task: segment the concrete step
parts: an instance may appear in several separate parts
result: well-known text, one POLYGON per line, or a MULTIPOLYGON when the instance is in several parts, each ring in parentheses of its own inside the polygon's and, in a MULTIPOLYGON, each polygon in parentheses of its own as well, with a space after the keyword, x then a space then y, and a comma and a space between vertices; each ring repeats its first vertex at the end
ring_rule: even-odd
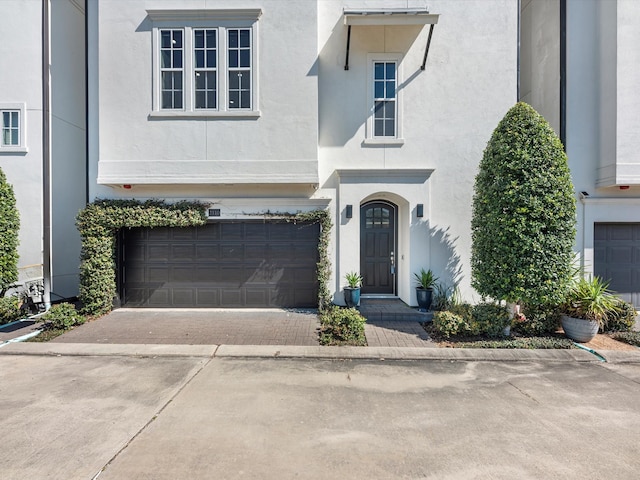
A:
POLYGON ((433 312, 429 311, 425 312, 419 310, 406 304, 399 299, 381 299, 361 298, 359 310, 362 315, 370 322, 383 321, 397 321, 420 322, 424 323, 432 321, 433 317, 433 312))

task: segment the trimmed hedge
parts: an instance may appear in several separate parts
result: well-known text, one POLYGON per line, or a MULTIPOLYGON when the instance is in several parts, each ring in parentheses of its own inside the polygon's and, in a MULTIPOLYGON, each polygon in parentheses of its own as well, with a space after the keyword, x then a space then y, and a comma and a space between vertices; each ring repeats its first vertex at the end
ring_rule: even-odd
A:
POLYGON ((366 341, 364 326, 367 320, 354 308, 347 308, 336 306, 330 306, 324 310, 320 317, 321 327, 319 340, 321 345, 341 345, 366 346, 366 341))
POLYGON ((559 139, 548 123, 528 104, 520 102, 510 109, 496 128, 485 150, 474 185, 472 224, 472 285, 482 296, 514 303, 535 304, 558 304, 563 301, 565 292, 572 278, 573 244, 575 237, 575 199, 566 155, 559 139))
POLYGON ((8 183, 4 172, 0 168, 0 297, 4 295, 6 289, 18 280, 18 253, 17 249, 19 241, 18 237, 20 225, 19 213, 16 206, 16 202, 14 192, 10 183, 8 183))
MULTIPOLYGON (((76 224, 80 232, 82 242, 80 272, 80 288, 79 297, 83 305, 83 313, 89 315, 100 315, 110 311, 116 294, 116 262, 115 258, 116 236, 120 228, 151 227, 186 227, 201 226, 207 223, 204 206, 198 202, 183 201, 172 204, 157 200, 138 201, 134 200, 97 200, 78 213, 76 224)), ((317 271, 319 282, 319 308, 323 311, 331 302, 328 286, 328 281, 331 271, 331 266, 328 255, 329 236, 332 225, 328 212, 321 210, 311 212, 294 214, 270 214, 270 216, 290 222, 307 221, 320 223, 319 254, 320 259, 317 265, 317 271)))
POLYGON ((20 307, 20 301, 19 297, 15 295, 10 295, 12 296, 0 297, 0 325, 6 324, 19 319, 23 316, 20 307))

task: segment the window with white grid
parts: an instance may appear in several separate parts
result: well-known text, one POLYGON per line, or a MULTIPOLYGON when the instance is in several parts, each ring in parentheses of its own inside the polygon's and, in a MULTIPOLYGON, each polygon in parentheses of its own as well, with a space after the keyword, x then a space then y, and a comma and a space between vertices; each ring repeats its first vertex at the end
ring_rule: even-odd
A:
POLYGON ((257 21, 262 12, 258 9, 225 11, 208 10, 198 11, 197 19, 190 10, 147 10, 148 14, 154 23, 153 36, 155 72, 152 116, 259 116, 257 96, 257 56, 256 47, 257 21))

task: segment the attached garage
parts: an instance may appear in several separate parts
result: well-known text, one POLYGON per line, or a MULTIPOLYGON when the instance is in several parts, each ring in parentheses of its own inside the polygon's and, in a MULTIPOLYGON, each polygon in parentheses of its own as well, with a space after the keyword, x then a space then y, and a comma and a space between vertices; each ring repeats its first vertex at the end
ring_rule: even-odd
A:
POLYGON ((176 308, 207 307, 237 308, 242 307, 317 307, 318 285, 316 269, 318 258, 319 224, 315 223, 296 223, 281 221, 252 221, 232 222, 222 221, 199 227, 175 228, 141 228, 123 229, 120 238, 120 291, 123 307, 172 307, 176 308))
POLYGON ((623 298, 636 306, 640 306, 640 223, 595 223, 594 228, 594 271, 595 275, 610 281, 610 289, 620 294, 623 298))

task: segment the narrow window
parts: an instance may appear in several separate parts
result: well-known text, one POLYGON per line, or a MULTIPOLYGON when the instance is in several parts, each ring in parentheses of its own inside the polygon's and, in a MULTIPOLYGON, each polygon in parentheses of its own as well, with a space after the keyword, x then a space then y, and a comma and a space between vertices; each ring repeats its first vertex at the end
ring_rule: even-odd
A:
POLYGON ((195 77, 194 81, 195 89, 195 109, 217 109, 217 103, 217 30, 213 29, 196 29, 194 32, 194 68, 195 77))
POLYGON ((251 29, 228 29, 228 95, 229 109, 251 109, 251 82, 252 73, 251 70, 251 29))
POLYGON ((20 146, 19 111, 2 111, 2 146, 20 146))
POLYGON ((397 104, 396 97, 396 62, 374 62, 374 120, 373 131, 374 137, 396 137, 397 104))
POLYGON ((183 97, 183 30, 160 30, 160 43, 161 47, 160 52, 161 82, 161 109, 182 109, 184 104, 183 97))

